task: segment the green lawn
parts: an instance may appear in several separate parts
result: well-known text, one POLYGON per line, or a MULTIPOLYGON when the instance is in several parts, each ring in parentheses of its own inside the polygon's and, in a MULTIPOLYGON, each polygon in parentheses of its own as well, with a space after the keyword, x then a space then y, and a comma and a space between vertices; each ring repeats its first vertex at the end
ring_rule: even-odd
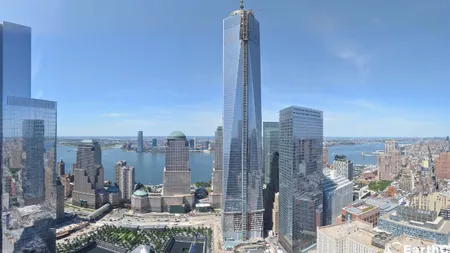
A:
POLYGON ((369 190, 376 191, 384 191, 387 187, 391 185, 392 181, 386 180, 381 180, 377 181, 371 181, 369 185, 369 190))

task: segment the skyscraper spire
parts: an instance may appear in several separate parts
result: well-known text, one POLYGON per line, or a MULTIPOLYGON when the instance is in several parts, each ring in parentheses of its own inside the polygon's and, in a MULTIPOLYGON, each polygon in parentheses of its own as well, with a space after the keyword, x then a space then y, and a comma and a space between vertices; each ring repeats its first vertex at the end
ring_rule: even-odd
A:
POLYGON ((243 10, 244 10, 244 0, 240 0, 240 9, 243 10))

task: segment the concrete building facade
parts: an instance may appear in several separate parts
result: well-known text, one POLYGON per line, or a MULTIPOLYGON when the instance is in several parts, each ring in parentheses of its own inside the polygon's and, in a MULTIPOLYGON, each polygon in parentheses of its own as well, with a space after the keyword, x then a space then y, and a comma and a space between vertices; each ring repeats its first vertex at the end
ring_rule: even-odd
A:
POLYGON ((410 204, 411 207, 418 209, 429 211, 435 211, 439 213, 441 209, 447 209, 450 205, 450 201, 449 197, 445 194, 438 192, 435 192, 431 193, 420 193, 412 196, 410 204))
POLYGON ((436 167, 436 175, 437 179, 450 179, 450 152, 441 152, 440 154, 435 161, 436 167))
POLYGON ((121 198, 125 200, 131 200, 131 197, 134 191, 135 179, 135 171, 134 167, 130 166, 127 165, 126 161, 118 161, 115 166, 115 183, 118 187, 120 190, 121 194, 121 198))
POLYGON ((381 154, 377 157, 378 169, 378 176, 379 180, 392 180, 400 173, 402 168, 401 153, 398 144, 395 140, 385 141, 385 149, 383 154, 381 154))
POLYGON ((378 156, 378 174, 379 180, 390 180, 392 181, 401 171, 401 155, 400 151, 395 150, 388 153, 382 154, 378 156))

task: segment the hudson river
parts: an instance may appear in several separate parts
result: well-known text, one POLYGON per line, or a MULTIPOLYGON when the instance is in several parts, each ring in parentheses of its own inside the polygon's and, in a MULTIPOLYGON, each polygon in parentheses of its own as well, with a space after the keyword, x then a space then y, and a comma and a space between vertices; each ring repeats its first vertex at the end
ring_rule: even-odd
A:
MULTIPOLYGON (((120 149, 108 149, 103 151, 102 156, 102 162, 105 169, 105 180, 114 180, 114 165, 119 160, 126 160, 128 164, 135 167, 135 180, 144 184, 162 184, 163 171, 165 160, 165 153, 145 153, 127 152, 120 149)), ((377 150, 381 150, 385 147, 383 143, 372 143, 370 144, 365 144, 328 147, 329 163, 332 163, 334 158, 333 154, 341 154, 346 155, 348 159, 352 160, 354 164, 376 164, 377 161, 376 156, 366 156, 371 153, 377 150), (362 157, 361 152, 368 154, 362 157)), ((190 152, 190 167, 192 172, 191 177, 192 182, 203 181, 209 181, 211 177, 214 153, 190 152)), ((66 164, 66 173, 72 173, 72 165, 76 160, 76 147, 58 146, 57 151, 57 159, 63 158, 66 164)))

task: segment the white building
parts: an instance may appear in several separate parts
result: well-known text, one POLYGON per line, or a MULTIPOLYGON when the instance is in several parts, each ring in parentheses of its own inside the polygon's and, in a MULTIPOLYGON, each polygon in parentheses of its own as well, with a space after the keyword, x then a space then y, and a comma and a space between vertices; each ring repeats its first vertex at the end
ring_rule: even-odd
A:
POLYGON ((336 172, 336 176, 343 176, 346 178, 348 178, 348 180, 353 181, 353 173, 354 167, 353 169, 353 164, 351 161, 347 160, 346 156, 342 155, 336 155, 334 160, 333 163, 333 168, 336 172))
POLYGON ((336 218, 341 215, 342 209, 347 206, 353 202, 353 183, 348 180, 347 178, 342 175, 336 175, 337 173, 334 169, 324 172, 323 185, 323 193, 324 197, 323 202, 323 217, 324 225, 336 224, 336 218))
POLYGON ((115 182, 119 188, 121 193, 121 198, 124 199, 131 200, 131 197, 134 191, 135 177, 135 172, 134 167, 130 166, 127 165, 126 161, 120 161, 116 163, 115 170, 115 182))
POLYGON ((372 230, 372 225, 368 223, 359 220, 355 220, 349 223, 344 223, 317 228, 317 253, 362 253, 360 252, 369 253, 376 253, 383 251, 379 248, 372 245, 372 239, 375 234, 372 230))

